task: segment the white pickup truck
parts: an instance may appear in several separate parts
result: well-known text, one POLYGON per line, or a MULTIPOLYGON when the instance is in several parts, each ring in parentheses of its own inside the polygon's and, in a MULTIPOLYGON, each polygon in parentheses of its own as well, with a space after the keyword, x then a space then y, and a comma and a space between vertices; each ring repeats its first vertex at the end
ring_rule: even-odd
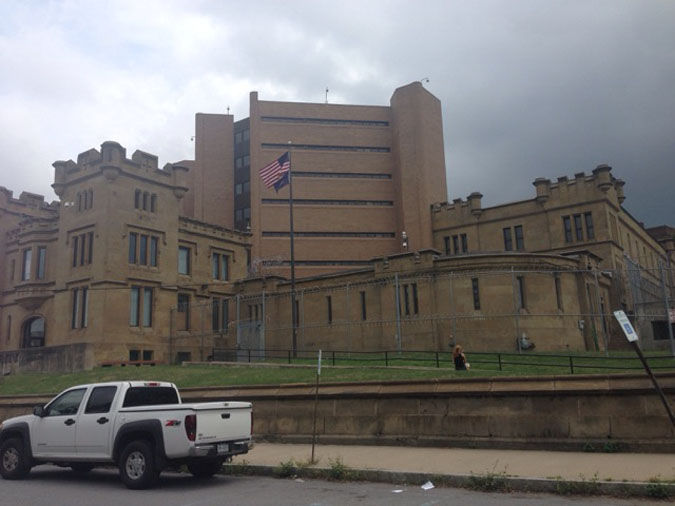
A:
POLYGON ((86 472, 97 466, 114 465, 119 467, 121 479, 127 487, 134 489, 148 488, 156 482, 161 471, 166 467, 186 464, 190 472, 197 477, 213 476, 232 455, 247 453, 251 445, 252 407, 249 402, 213 402, 183 405, 175 384, 162 382, 116 382, 75 386, 61 393, 44 406, 36 406, 32 414, 9 419, 0 424, 0 473, 4 479, 20 479, 26 476, 34 465, 49 463, 70 467, 77 472, 86 472))

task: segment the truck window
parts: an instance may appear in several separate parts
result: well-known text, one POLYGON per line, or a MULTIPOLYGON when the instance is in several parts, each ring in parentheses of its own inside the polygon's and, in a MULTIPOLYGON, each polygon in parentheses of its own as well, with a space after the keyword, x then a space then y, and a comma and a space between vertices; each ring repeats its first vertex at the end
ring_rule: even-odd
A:
POLYGON ((78 410, 86 389, 78 389, 74 390, 71 390, 64 393, 53 401, 45 410, 46 416, 52 416, 75 415, 78 410))
POLYGON ((127 390, 124 401, 123 407, 129 407, 148 406, 170 404, 175 404, 179 403, 177 393, 175 389, 171 387, 132 387, 127 390))
POLYGON ((92 391, 89 397, 85 410, 85 414, 97 414, 108 413, 117 390, 117 386, 104 386, 100 387, 95 387, 92 391))

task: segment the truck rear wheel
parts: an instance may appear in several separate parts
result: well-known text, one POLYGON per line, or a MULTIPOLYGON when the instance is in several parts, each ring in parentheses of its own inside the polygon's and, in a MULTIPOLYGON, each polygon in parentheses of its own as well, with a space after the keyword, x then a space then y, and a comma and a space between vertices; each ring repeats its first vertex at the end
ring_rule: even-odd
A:
POLYGON ((152 446, 144 441, 140 440, 131 442, 123 449, 119 463, 120 475, 123 482, 129 489, 143 489, 148 488, 155 484, 159 476, 159 472, 156 467, 154 454, 152 446))
POLYGON ((211 477, 217 473, 222 467, 222 460, 219 459, 214 461, 194 461, 187 464, 188 469, 193 476, 197 478, 207 478, 211 477))
POLYGON ((9 438, 0 447, 0 475, 5 479, 22 479, 29 473, 31 467, 27 456, 25 450, 23 441, 18 438, 9 438))

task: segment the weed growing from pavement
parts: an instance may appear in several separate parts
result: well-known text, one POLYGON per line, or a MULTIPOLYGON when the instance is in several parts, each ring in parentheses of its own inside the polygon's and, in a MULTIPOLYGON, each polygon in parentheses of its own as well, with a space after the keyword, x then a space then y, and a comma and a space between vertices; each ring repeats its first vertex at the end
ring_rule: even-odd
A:
POLYGON ((274 473, 275 475, 281 478, 288 478, 296 475, 298 470, 295 461, 292 459, 282 462, 275 468, 274 473))
POLYGON ((333 459, 329 459, 329 466, 330 464, 329 474, 330 478, 336 480, 341 481, 345 480, 354 479, 353 474, 350 470, 348 466, 344 463, 340 457, 333 459))
POLYGON ((484 475, 472 475, 469 479, 469 488, 473 490, 478 490, 486 492, 507 491, 509 488, 507 479, 506 466, 503 471, 497 472, 495 470, 498 464, 498 461, 496 461, 491 472, 484 475))
POLYGON ((646 486, 646 495, 651 498, 669 498, 669 491, 667 487, 662 483, 651 483, 646 486))
POLYGON ((583 474, 579 475, 580 479, 579 481, 559 481, 556 486, 556 492, 561 495, 597 495, 600 490, 600 486, 597 473, 595 473, 591 479, 587 480, 583 474))

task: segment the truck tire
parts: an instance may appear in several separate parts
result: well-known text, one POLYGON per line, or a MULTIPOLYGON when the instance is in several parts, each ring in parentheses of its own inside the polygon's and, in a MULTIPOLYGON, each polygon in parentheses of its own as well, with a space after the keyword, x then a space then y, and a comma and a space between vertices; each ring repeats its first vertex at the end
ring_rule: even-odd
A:
POLYGON ((14 479, 22 479, 29 473, 31 468, 29 460, 26 454, 23 441, 18 438, 10 438, 3 442, 0 448, 0 475, 5 479, 13 480, 14 479))
POLYGON ((126 445, 121 454, 119 465, 120 475, 123 482, 129 489, 145 489, 154 485, 159 477, 159 472, 156 467, 154 452, 152 446, 145 441, 139 440, 130 443, 126 445))
POLYGON ((187 463, 187 468, 194 477, 199 478, 209 478, 213 476, 221 469, 223 464, 222 460, 219 459, 214 461, 210 460, 206 461, 195 461, 187 463))

